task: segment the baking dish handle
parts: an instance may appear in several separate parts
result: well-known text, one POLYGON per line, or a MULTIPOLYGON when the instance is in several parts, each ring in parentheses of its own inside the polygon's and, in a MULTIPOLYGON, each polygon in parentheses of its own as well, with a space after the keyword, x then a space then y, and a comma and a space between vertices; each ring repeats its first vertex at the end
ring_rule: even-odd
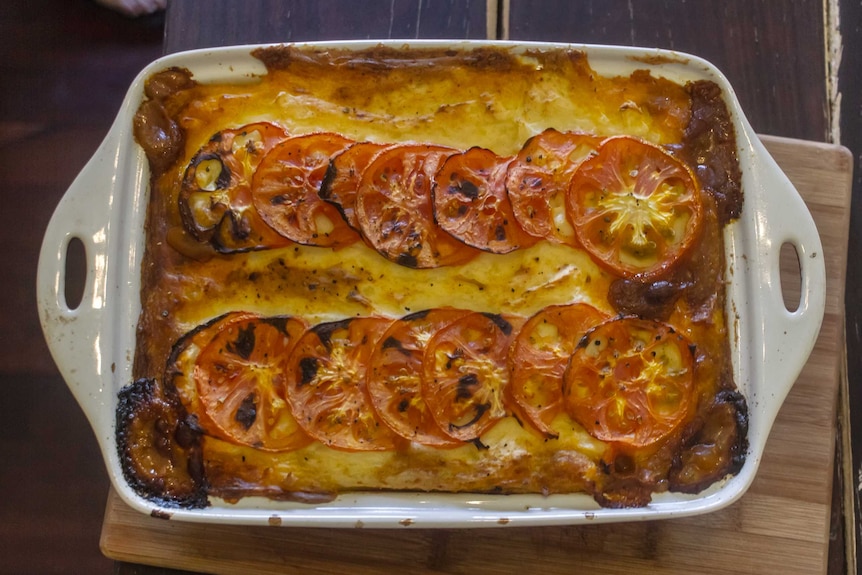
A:
POLYGON ((117 183, 122 176, 121 169, 122 146, 115 126, 73 182, 58 204, 50 220, 42 242, 37 271, 37 304, 43 333, 52 356, 66 382, 94 429, 105 429, 106 422, 100 421, 105 412, 101 407, 110 390, 105 389, 105 382, 110 380, 112 335, 107 319, 110 315, 107 308, 113 304, 108 296, 108 251, 112 242, 111 217, 115 206, 117 183), (65 296, 67 257, 70 243, 76 237, 84 246, 87 271, 80 304, 73 308, 69 306, 65 296))
POLYGON ((768 420, 772 420, 804 367, 817 339, 824 315, 826 300, 826 281, 825 258, 819 234, 811 213, 791 182, 758 139, 754 138, 753 145, 760 149, 757 155, 763 193, 759 196, 754 215, 757 251, 761 259, 760 274, 749 287, 762 311, 760 326, 763 346, 761 366, 766 372, 761 380, 766 386, 759 395, 768 413, 768 420), (785 304, 781 279, 780 252, 786 243, 794 248, 798 257, 800 280, 800 297, 797 309, 789 309, 785 304))

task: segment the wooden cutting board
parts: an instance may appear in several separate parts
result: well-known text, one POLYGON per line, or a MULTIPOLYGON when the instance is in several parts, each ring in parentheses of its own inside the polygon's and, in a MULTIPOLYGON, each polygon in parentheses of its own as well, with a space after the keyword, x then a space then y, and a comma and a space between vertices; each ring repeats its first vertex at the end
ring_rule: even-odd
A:
MULTIPOLYGON (((826 315, 816 348, 782 408, 767 443, 765 455, 753 485, 739 502, 723 510, 699 517, 648 522, 570 527, 428 530, 409 528, 386 530, 218 526, 167 521, 140 514, 127 507, 113 491, 109 494, 100 547, 108 557, 125 561, 197 571, 231 574, 239 572, 323 574, 340 573, 511 573, 516 571, 549 574, 581 572, 600 573, 803 574, 826 573, 840 356, 843 346, 844 279, 848 237, 852 158, 848 150, 838 146, 764 136, 763 141, 805 199, 816 220, 826 255, 827 291, 826 315)), ((786 295, 798 301, 798 270, 793 253, 782 259, 782 279, 786 295)))

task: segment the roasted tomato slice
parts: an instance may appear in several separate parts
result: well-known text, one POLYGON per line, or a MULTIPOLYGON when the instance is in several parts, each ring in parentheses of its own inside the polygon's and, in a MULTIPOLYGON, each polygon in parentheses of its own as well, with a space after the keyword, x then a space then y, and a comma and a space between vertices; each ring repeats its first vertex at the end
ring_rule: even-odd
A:
POLYGON ((195 366, 195 380, 201 404, 222 438, 236 443, 270 451, 281 451, 295 449, 309 443, 310 439, 296 422, 285 397, 285 376, 286 362, 296 342, 307 327, 304 321, 294 317, 280 317, 262 318, 254 317, 231 322, 219 330, 200 353, 195 366))
POLYGON ((440 430, 422 395, 422 363, 427 343, 438 330, 470 312, 451 308, 439 308, 409 315, 392 323, 377 343, 371 356, 367 380, 368 389, 374 406, 383 422, 402 437, 421 444, 437 447, 450 447, 462 444, 440 430))
POLYGON ((600 324, 583 338, 571 358, 563 379, 564 402, 569 414, 592 435, 600 440, 642 447, 655 443, 673 433, 693 412, 695 400, 694 387, 694 346, 686 337, 667 324, 631 317, 625 317, 600 324))
POLYGON ((554 305, 544 308, 532 316, 519 331, 512 345, 510 356, 511 382, 507 389, 508 394, 520 415, 539 432, 549 437, 556 437, 557 433, 551 427, 552 420, 562 411, 562 379, 570 357, 581 339, 587 331, 608 319, 606 314, 587 304, 577 303, 564 305, 554 305))
POLYGON ((185 334, 172 346, 170 355, 166 363, 164 381, 175 389, 188 413, 196 419, 204 432, 216 436, 222 436, 218 428, 202 406, 195 379, 195 366, 202 350, 224 329, 234 323, 256 318, 255 314, 244 312, 230 312, 199 325, 185 334))
POLYGON ((523 147, 509 166, 506 178, 506 187, 518 224, 528 233, 536 237, 563 243, 572 243, 574 234, 566 215, 566 204, 565 199, 571 177, 582 161, 594 154, 601 141, 598 137, 586 134, 563 132, 550 128, 526 141, 523 147))
POLYGON ((371 402, 366 386, 366 372, 375 343, 393 320, 374 317, 363 317, 319 324, 310 329, 298 342, 290 360, 287 378, 288 399, 299 422, 308 434, 329 447, 351 451, 377 451, 393 449, 403 440, 379 420, 371 402))
POLYGON ((691 247, 700 233, 702 216, 701 192, 696 179, 684 164, 658 146, 627 136, 608 138, 601 145, 596 155, 584 161, 573 176, 567 199, 568 213, 580 243, 597 262, 613 273, 625 277, 646 280, 660 276, 671 268, 691 247))
POLYGON ((361 230, 355 213, 356 197, 362 174, 375 155, 387 145, 370 142, 359 142, 332 156, 330 162, 319 191, 320 197, 336 206, 344 219, 354 230, 361 230))
POLYGON ((523 231, 516 222, 505 187, 506 174, 510 159, 501 157, 487 149, 476 147, 454 155, 447 158, 436 175, 432 189, 434 213, 437 224, 452 236, 473 247, 494 253, 505 253, 534 244, 536 239, 523 231))
POLYGON ((507 363, 509 348, 517 328, 512 322, 514 318, 476 312, 472 312, 439 329, 428 342, 423 360, 424 398, 440 428, 452 438, 467 442, 473 441, 507 414, 504 402, 504 390, 510 381, 507 363))
POLYGON ((291 137, 275 147, 264 159, 258 167, 253 180, 252 188, 254 204, 264 220, 283 236, 301 244, 328 247, 343 247, 358 240, 359 236, 343 219, 335 206, 320 198, 319 190, 332 156, 348 147, 353 141, 333 133, 316 133, 291 137))
POLYGON ((463 263, 480 253, 457 240, 438 227, 434 221, 431 197, 431 187, 433 178, 442 162, 457 150, 439 146, 419 144, 405 144, 391 147, 378 153, 363 173, 356 202, 356 213, 363 237, 368 244, 389 260, 413 268, 430 268, 463 263))
POLYGON ((253 174, 265 154, 288 136, 285 130, 273 124, 263 122, 218 132, 194 156, 185 172, 178 199, 179 209, 185 230, 198 241, 212 243, 219 251, 230 252, 280 246, 288 243, 260 219, 253 206, 250 187, 253 174))

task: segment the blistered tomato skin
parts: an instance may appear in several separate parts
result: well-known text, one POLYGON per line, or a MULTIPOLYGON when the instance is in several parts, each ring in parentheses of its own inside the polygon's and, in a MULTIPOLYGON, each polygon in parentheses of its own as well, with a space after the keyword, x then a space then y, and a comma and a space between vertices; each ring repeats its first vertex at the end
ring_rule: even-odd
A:
POLYGON ((481 434, 507 415, 504 393, 510 379, 506 361, 512 339, 523 319, 476 312, 472 312, 439 329, 427 344, 423 366, 425 400, 440 428, 453 439, 468 442, 478 440, 481 434))
POLYGON ((566 217, 565 197, 573 174, 580 164, 594 153, 602 139, 593 135, 559 131, 553 128, 549 128, 526 141, 507 169, 505 185, 518 225, 529 234, 539 239, 569 244, 574 243, 574 233, 566 217))
POLYGON ((551 425, 556 416, 562 411, 562 378, 572 354, 587 331, 606 320, 606 314, 587 304, 578 303, 547 306, 528 319, 513 342, 509 356, 511 381, 507 389, 508 395, 525 421, 546 437, 558 437, 551 425))
POLYGON ((471 312, 450 308, 439 308, 416 313, 394 321, 376 344, 370 359, 370 367, 367 373, 367 385, 372 402, 379 416, 387 426, 406 439, 425 445, 440 448, 453 447, 462 444, 448 435, 437 425, 429 406, 423 397, 422 364, 428 342, 435 333, 450 323, 471 312))
POLYGON ((194 367, 194 377, 201 404, 209 420, 215 425, 216 435, 229 441, 268 451, 283 451, 292 450, 308 444, 311 440, 297 423, 286 400, 284 387, 286 360, 290 355, 297 340, 307 327, 304 321, 293 317, 274 317, 268 318, 248 317, 229 323, 215 333, 209 343, 202 349, 194 367))
POLYGON ((475 147, 464 152, 453 155, 446 159, 435 177, 432 190, 435 220, 441 228, 464 243, 481 250, 501 254, 534 244, 538 240, 522 230, 516 220, 505 186, 505 179, 511 159, 501 157, 487 149, 475 147))
POLYGON ((356 213, 364 241, 383 256, 400 265, 413 268, 424 269, 464 263, 480 253, 441 230, 434 220, 431 192, 432 182, 439 168, 446 159, 458 151, 447 147, 423 144, 404 144, 391 147, 379 153, 363 173, 357 195, 356 213))
POLYGON ((687 254, 700 235, 702 216, 701 192, 696 178, 683 163, 659 147, 633 137, 619 136, 606 139, 599 147, 596 154, 585 160, 574 173, 567 196, 567 212, 579 243, 601 265, 618 276, 646 281, 663 276, 687 254))
POLYGON ((357 191, 364 171, 375 155, 388 145, 370 142, 357 142, 332 156, 319 191, 319 196, 336 207, 346 222, 355 230, 360 231, 360 225, 355 212, 357 191))
POLYGON ((255 207, 265 221, 282 236, 301 244, 324 247, 344 247, 357 241, 359 237, 355 231, 347 225, 335 206, 320 198, 319 192, 332 156, 348 148, 353 142, 349 139, 334 133, 315 133, 290 138, 280 143, 268 153, 255 172, 252 184, 252 194, 255 207))
POLYGON ((366 387, 366 372, 374 345, 393 321, 378 317, 363 317, 319 324, 308 330, 300 339, 287 361, 286 378, 287 398, 298 422, 309 435, 331 448, 347 451, 382 451, 394 449, 404 440, 379 420, 366 387))
POLYGON ((586 334, 571 357, 563 378, 564 404, 570 415, 597 439, 637 447, 652 445, 673 433, 688 419, 695 406, 694 361, 694 344, 668 324, 634 317, 623 317, 603 323, 586 334))

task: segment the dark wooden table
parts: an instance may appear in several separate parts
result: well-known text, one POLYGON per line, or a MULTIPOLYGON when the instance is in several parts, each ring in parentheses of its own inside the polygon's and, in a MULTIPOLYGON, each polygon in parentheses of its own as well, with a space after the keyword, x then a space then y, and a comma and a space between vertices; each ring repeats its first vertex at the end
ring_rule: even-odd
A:
MULTIPOLYGON (((841 133, 841 143, 856 151, 856 193, 862 193, 858 154, 862 149, 862 121, 858 112, 862 95, 859 72, 853 61, 862 41, 856 22, 862 21, 862 3, 845 0, 729 0, 706 2, 675 0, 545 0, 351 0, 247 0, 241 3, 228 0, 180 0, 168 3, 164 44, 165 53, 196 48, 247 43, 376 38, 418 38, 535 40, 649 46, 688 52, 712 61, 728 76, 756 132, 819 142, 835 142, 841 133), (842 10, 843 65, 838 67, 837 26, 832 10, 842 10)), ((856 540, 853 473, 862 458, 862 441, 848 441, 854 432, 847 409, 839 417, 839 438, 835 470, 833 518, 828 572, 837 574, 856 569, 852 559, 856 540)), ((862 245, 862 206, 857 202, 852 211, 846 294, 847 376, 839 405, 851 407, 856 415, 862 406, 862 307, 856 297, 862 286, 862 265, 853 256, 862 245)), ((167 570, 118 562, 116 573, 159 573, 167 570)))

